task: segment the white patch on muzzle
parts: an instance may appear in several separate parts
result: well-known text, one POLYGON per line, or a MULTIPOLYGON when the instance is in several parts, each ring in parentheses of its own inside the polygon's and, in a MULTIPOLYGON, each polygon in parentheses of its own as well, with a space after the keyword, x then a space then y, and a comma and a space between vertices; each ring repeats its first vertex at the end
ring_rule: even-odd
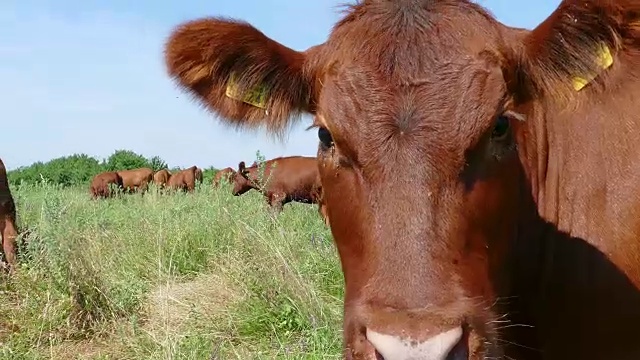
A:
POLYGON ((453 329, 439 334, 428 339, 427 341, 417 344, 410 339, 403 340, 397 337, 391 335, 381 334, 369 329, 366 330, 366 335, 369 342, 375 347, 379 354, 383 356, 385 360, 445 360, 449 353, 460 340, 463 334, 463 330, 460 326, 453 329))

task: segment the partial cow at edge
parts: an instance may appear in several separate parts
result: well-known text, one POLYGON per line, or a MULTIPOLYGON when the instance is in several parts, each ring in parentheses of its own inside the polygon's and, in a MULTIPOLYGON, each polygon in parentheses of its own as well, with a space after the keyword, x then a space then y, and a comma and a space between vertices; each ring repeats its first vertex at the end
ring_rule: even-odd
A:
POLYGON ((14 273, 17 266, 17 244, 16 240, 18 235, 16 220, 17 214, 15 203, 11 192, 4 162, 0 158, 0 235, 2 239, 2 254, 1 262, 7 265, 6 267, 10 273, 14 273))

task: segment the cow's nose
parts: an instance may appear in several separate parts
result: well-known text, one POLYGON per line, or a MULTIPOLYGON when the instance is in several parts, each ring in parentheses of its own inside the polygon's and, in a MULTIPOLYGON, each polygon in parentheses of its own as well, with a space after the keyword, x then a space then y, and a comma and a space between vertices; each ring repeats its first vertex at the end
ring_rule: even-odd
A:
POLYGON ((386 360, 468 360, 469 356, 468 339, 462 327, 457 327, 438 334, 422 342, 418 342, 410 338, 401 337, 397 336, 379 333, 371 329, 366 329, 366 335, 368 340, 380 355, 386 360))

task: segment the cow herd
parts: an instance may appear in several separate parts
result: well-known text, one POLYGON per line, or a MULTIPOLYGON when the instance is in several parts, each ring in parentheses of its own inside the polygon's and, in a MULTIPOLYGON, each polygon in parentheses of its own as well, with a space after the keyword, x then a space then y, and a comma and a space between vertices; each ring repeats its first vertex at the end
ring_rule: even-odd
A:
POLYGON ((153 169, 145 167, 141 168, 116 171, 109 171, 98 174, 92 179, 90 187, 90 193, 94 199, 113 197, 119 192, 128 193, 143 193, 147 191, 150 183, 155 183, 160 189, 177 190, 192 192, 195 188, 197 182, 202 183, 202 170, 195 165, 186 169, 178 171, 172 174, 166 169, 162 169, 154 173, 153 169))
MULTIPOLYGON (((271 209, 277 214, 282 210, 284 205, 290 202, 298 202, 308 204, 317 204, 319 213, 328 226, 328 220, 325 207, 322 201, 322 191, 315 157, 290 156, 280 157, 265 161, 262 167, 256 161, 248 168, 243 161, 239 163, 238 170, 228 167, 217 172, 212 181, 212 187, 219 187, 223 182, 232 184, 232 195, 239 196, 253 189, 262 193, 271 209)), ((91 197, 94 199, 114 197, 118 194, 144 193, 149 190, 149 185, 154 183, 161 192, 181 191, 194 192, 197 183, 203 183, 202 169, 194 166, 172 173, 165 168, 155 172, 150 168, 142 168, 103 172, 94 176, 89 187, 91 197)), ((16 207, 9 186, 5 166, 0 158, 0 233, 2 240, 3 265, 11 273, 16 269, 16 238, 18 234, 16 222, 16 207)))
MULTIPOLYGON (((212 186, 219 187, 222 182, 231 183, 233 196, 239 196, 253 189, 257 190, 263 194, 271 210, 277 213, 281 211, 284 205, 290 202, 298 202, 308 204, 318 204, 319 214, 328 226, 328 220, 325 207, 322 201, 322 189, 315 157, 291 156, 280 157, 265 161, 262 167, 256 162, 247 168, 244 161, 240 162, 237 170, 227 167, 217 172, 212 181, 212 186)), ((202 170, 195 166, 173 173, 166 169, 162 169, 155 172, 149 168, 143 168, 115 171, 109 171, 98 174, 91 181, 90 192, 93 199, 113 197, 119 192, 126 193, 146 192, 152 182, 162 191, 181 191, 193 192, 197 183, 202 183, 203 179, 202 170)))

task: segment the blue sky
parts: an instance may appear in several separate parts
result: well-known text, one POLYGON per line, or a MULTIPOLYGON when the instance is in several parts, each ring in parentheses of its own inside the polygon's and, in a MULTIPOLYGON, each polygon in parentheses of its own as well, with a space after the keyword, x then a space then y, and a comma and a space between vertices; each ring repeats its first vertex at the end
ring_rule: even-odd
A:
MULTIPOLYGON (((2 122, 0 156, 9 169, 74 153, 85 153, 102 159, 117 149, 129 149, 147 156, 159 155, 172 166, 236 166, 240 160, 253 161, 257 149, 268 158, 286 155, 315 155, 317 147, 316 132, 303 130, 311 122, 307 116, 289 135, 284 143, 258 132, 239 132, 222 125, 178 90, 166 75, 162 57, 163 44, 174 26, 186 20, 211 15, 220 15, 245 19, 271 37, 294 49, 302 50, 325 40, 331 27, 339 15, 336 6, 346 0, 246 0, 182 1, 122 0, 97 1, 75 0, 2 0, 0 4, 0 117, 2 122)), ((512 26, 533 28, 557 7, 559 0, 532 1, 516 0, 478 0, 501 21, 512 26)))

